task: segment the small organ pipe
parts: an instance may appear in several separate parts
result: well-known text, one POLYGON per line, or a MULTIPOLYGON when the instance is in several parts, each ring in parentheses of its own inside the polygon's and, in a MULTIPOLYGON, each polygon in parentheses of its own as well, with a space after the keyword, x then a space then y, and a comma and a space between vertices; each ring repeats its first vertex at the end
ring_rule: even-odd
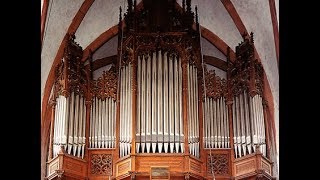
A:
POLYGON ((68 150, 68 154, 72 154, 71 153, 73 142, 73 132, 74 116, 74 92, 71 92, 70 97, 70 112, 69 127, 69 131, 68 133, 69 135, 67 148, 68 150))
POLYGON ((175 127, 174 131, 174 135, 175 149, 177 153, 179 150, 179 122, 180 124, 179 118, 179 114, 178 91, 179 82, 178 81, 178 71, 177 58, 179 57, 176 57, 172 60, 174 60, 173 70, 174 80, 173 84, 174 86, 174 111, 173 109, 174 115, 174 127, 175 127))
POLYGON ((173 96, 173 59, 172 55, 169 55, 169 62, 168 60, 169 66, 169 87, 168 85, 169 91, 169 140, 170 144, 169 145, 170 153, 173 153, 174 143, 173 144, 174 138, 174 118, 173 105, 174 101, 173 96))
POLYGON ((169 142, 168 135, 168 117, 169 119, 168 112, 168 78, 168 67, 167 52, 165 52, 164 55, 164 62, 163 66, 164 68, 163 72, 164 74, 163 78, 164 85, 163 83, 164 95, 164 112, 163 110, 164 118, 164 150, 166 154, 168 151, 168 140, 169 142))
POLYGON ((209 109, 211 110, 209 123, 210 123, 209 130, 209 131, 211 135, 209 136, 210 142, 210 148, 215 148, 214 144, 216 141, 214 139, 215 134, 213 133, 215 133, 214 128, 216 127, 215 124, 215 119, 214 121, 215 113, 216 110, 215 109, 213 98, 210 98, 209 101, 209 109))
POLYGON ((245 116, 245 120, 246 134, 245 132, 246 136, 246 146, 249 154, 251 154, 251 138, 249 118, 249 112, 248 99, 246 91, 244 91, 244 102, 245 116))
POLYGON ((245 123, 244 118, 244 108, 243 104, 244 106, 242 92, 239 96, 239 100, 240 114, 240 122, 241 132, 240 130, 241 134, 240 137, 241 139, 242 151, 245 157, 246 154, 246 150, 245 137, 245 130, 244 121, 245 123))
POLYGON ((179 56, 178 68, 179 66, 179 108, 180 114, 179 112, 180 126, 180 135, 181 149, 181 153, 184 153, 184 132, 183 119, 182 112, 183 114, 182 106, 183 108, 182 103, 182 72, 181 59, 179 56))
POLYGON ((156 56, 156 52, 153 52, 152 55, 152 76, 151 83, 152 97, 151 101, 152 103, 151 107, 152 109, 151 113, 152 117, 152 124, 151 122, 152 130, 151 138, 152 146, 152 151, 154 154, 156 150, 157 140, 157 111, 157 91, 156 87, 157 75, 157 69, 156 65, 157 61, 156 56))
POLYGON ((141 118, 141 113, 140 115, 141 109, 141 58, 139 55, 137 61, 138 61, 137 74, 137 107, 137 121, 136 130, 136 151, 138 154, 140 150, 141 134, 140 128, 141 118))
POLYGON ((237 130, 236 115, 236 105, 235 96, 234 99, 232 106, 232 115, 233 119, 232 117, 233 123, 232 122, 233 126, 234 138, 233 136, 234 142, 235 154, 236 158, 238 157, 238 153, 237 140, 237 130))
POLYGON ((146 86, 147 93, 146 110, 146 141, 147 153, 151 152, 150 151, 151 143, 150 145, 151 137, 151 61, 149 56, 148 54, 147 63, 147 88, 146 86))
POLYGON ((80 95, 79 102, 79 117, 78 132, 78 143, 79 143, 78 147, 77 156, 80 157, 80 154, 82 142, 83 138, 82 140, 82 116, 83 109, 82 109, 83 107, 82 106, 83 100, 81 96, 80 95))
POLYGON ((145 148, 146 128, 145 123, 146 125, 146 110, 145 112, 146 106, 145 107, 146 97, 146 64, 145 56, 143 54, 142 65, 142 81, 141 79, 142 85, 142 102, 141 109, 142 114, 141 125, 141 143, 142 153, 144 153, 145 148))
POLYGON ((157 138, 158 144, 158 149, 160 153, 161 153, 163 145, 163 122, 164 124, 163 115, 163 97, 162 92, 163 94, 162 87, 163 89, 162 82, 163 73, 162 66, 162 61, 163 61, 162 57, 162 53, 160 50, 158 53, 158 72, 157 70, 158 77, 157 81, 158 87, 158 104, 159 102, 158 109, 158 140, 157 138))
POLYGON ((225 126, 225 122, 224 111, 224 106, 223 99, 224 98, 220 97, 220 106, 221 120, 222 118, 221 123, 221 128, 220 126, 221 130, 221 148, 225 148, 225 129, 224 131, 225 126))

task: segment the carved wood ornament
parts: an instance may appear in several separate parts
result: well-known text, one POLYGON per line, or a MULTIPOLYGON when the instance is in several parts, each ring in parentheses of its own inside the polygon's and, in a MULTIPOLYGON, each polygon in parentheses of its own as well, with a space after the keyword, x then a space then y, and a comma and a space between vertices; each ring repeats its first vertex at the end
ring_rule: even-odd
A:
POLYGON ((220 77, 216 75, 214 70, 212 70, 208 71, 205 65, 204 71, 205 73, 206 97, 210 98, 217 99, 221 97, 226 97, 227 93, 227 82, 225 79, 221 79, 220 77))
POLYGON ((213 154, 210 156, 209 154, 207 157, 207 173, 212 175, 212 169, 214 173, 216 175, 228 175, 229 173, 229 158, 227 154, 213 154))
POLYGON ((244 91, 249 92, 252 97, 257 94, 263 97, 263 69, 261 63, 255 58, 254 51, 254 46, 253 33, 251 33, 250 36, 246 34, 243 35, 243 42, 239 43, 239 44, 236 48, 236 59, 234 63, 228 61, 229 85, 233 95, 236 96, 244 91))
POLYGON ((75 34, 69 34, 68 37, 66 46, 64 51, 64 55, 60 62, 56 68, 55 72, 56 78, 54 85, 54 97, 61 95, 68 97, 71 92, 73 92, 76 94, 86 95, 88 91, 88 76, 89 76, 88 72, 84 67, 84 62, 81 61, 83 54, 82 48, 79 44, 75 42, 75 34))
POLYGON ((116 100, 117 94, 117 89, 118 77, 116 69, 114 65, 112 65, 112 67, 107 71, 103 71, 102 76, 97 79, 98 80, 93 80, 92 87, 92 91, 93 95, 103 100, 107 98, 112 98, 115 100, 116 100))
POLYGON ((112 175, 112 155, 108 154, 93 154, 91 157, 91 174, 98 175, 112 175))

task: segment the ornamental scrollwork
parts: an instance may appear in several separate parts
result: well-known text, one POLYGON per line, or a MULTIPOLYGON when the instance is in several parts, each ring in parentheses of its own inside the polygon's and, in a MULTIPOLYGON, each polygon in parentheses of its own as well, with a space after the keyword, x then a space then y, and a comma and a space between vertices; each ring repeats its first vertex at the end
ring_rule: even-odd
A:
POLYGON ((107 71, 103 71, 102 76, 98 78, 99 79, 93 81, 93 85, 92 90, 93 94, 100 99, 112 98, 115 100, 116 100, 117 94, 117 89, 118 77, 117 73, 116 68, 113 64, 110 69, 107 71))
POLYGON ((91 174, 100 175, 107 175, 111 176, 112 174, 112 156, 109 154, 92 154, 91 159, 91 174))
POLYGON ((229 173, 229 164, 228 155, 226 154, 213 154, 210 156, 209 154, 207 157, 207 173, 212 175, 212 170, 215 175, 228 175, 229 173))
POLYGON ((216 75, 214 70, 207 70, 206 66, 204 67, 205 75, 206 95, 206 96, 215 99, 217 99, 221 97, 225 97, 227 92, 227 82, 225 79, 221 79, 220 77, 216 75))

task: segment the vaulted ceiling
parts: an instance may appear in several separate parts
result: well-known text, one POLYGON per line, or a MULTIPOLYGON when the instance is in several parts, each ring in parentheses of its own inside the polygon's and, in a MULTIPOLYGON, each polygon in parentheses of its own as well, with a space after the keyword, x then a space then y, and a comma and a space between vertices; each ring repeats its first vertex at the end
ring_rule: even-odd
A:
MULTIPOLYGON (((278 122, 279 86, 278 62, 279 52, 278 48, 279 42, 278 24, 279 16, 279 0, 192 0, 192 7, 198 6, 199 22, 201 26, 207 29, 217 36, 230 47, 234 52, 236 46, 243 40, 241 35, 245 32, 254 32, 254 37, 256 51, 264 67, 273 97, 276 126, 278 130, 278 122)), ((119 7, 122 6, 122 9, 126 9, 127 0, 74 0, 70 1, 62 0, 41 0, 42 21, 41 74, 41 100, 46 100, 44 94, 46 87, 50 83, 48 78, 54 62, 62 48, 63 40, 65 36, 68 32, 75 32, 77 42, 85 49, 102 36, 104 36, 106 31, 112 31, 117 24, 119 19, 119 7)), ((182 5, 182 0, 177 0, 178 4, 182 5)), ((136 0, 138 4, 142 0, 136 0)))

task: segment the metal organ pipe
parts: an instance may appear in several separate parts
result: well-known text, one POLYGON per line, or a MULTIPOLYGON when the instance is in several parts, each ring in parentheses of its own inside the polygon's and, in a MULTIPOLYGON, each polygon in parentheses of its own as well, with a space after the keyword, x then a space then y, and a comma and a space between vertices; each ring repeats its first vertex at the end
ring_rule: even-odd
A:
POLYGON ((182 75, 181 60, 177 55, 164 51, 159 51, 137 56, 142 60, 141 64, 138 60, 137 77, 137 83, 138 87, 137 100, 137 127, 136 141, 137 153, 175 153, 184 152, 183 145, 184 138, 183 136, 182 99, 182 75))
POLYGON ((146 108, 146 143, 147 153, 151 152, 150 151, 151 143, 151 91, 151 60, 152 60, 148 54, 147 63, 147 67, 146 84, 147 82, 146 89, 147 93, 146 108))
POLYGON ((255 153, 256 151, 256 145, 260 144, 260 151, 265 157, 266 155, 265 132, 265 128, 263 110, 262 101, 262 97, 258 94, 252 97, 247 93, 249 92, 243 91, 239 95, 234 97, 234 102, 232 107, 233 113, 234 140, 235 154, 236 158, 244 156, 248 154, 255 153))
POLYGON ((137 116, 136 135, 136 153, 139 153, 140 149, 141 135, 140 127, 141 121, 141 113, 140 115, 141 109, 141 86, 138 85, 141 84, 141 59, 139 56, 137 62, 138 62, 137 71, 137 85, 138 83, 137 90, 137 116))
POLYGON ((205 110, 204 125, 205 133, 204 137, 205 145, 206 143, 205 148, 214 149, 229 148, 229 131, 227 115, 227 109, 224 97, 219 97, 215 99, 212 97, 206 97, 206 101, 204 101, 205 107, 204 105, 205 110))
POLYGON ((189 131, 188 129, 189 135, 188 139, 189 141, 189 152, 194 156, 199 157, 199 130, 199 125, 198 120, 199 122, 198 115, 198 106, 197 101, 198 103, 197 94, 197 87, 198 89, 197 82, 197 70, 195 66, 193 65, 188 64, 188 99, 189 105, 188 103, 189 117, 189 131))
POLYGON ((164 53, 163 66, 164 67, 163 74, 163 79, 164 85, 163 83, 164 101, 163 100, 164 107, 163 105, 164 109, 163 113, 164 115, 164 152, 167 153, 168 151, 168 140, 169 142, 168 134, 169 136, 168 127, 168 121, 169 117, 168 108, 168 85, 169 87, 168 80, 168 61, 167 56, 168 56, 167 52, 164 53))
POLYGON ((163 88, 162 82, 163 84, 162 77, 163 77, 162 64, 163 58, 161 50, 160 52, 159 50, 157 58, 158 64, 157 74, 158 74, 157 82, 158 86, 157 88, 158 96, 158 121, 157 119, 158 127, 158 135, 157 139, 158 151, 160 153, 162 152, 163 142, 163 125, 164 121, 163 116, 163 105, 162 107, 163 101, 163 92, 162 88, 163 88))
POLYGON ((152 94, 151 99, 151 103, 152 101, 151 108, 152 108, 151 112, 152 118, 151 116, 152 121, 151 126, 152 128, 151 133, 152 131, 151 137, 152 147, 152 151, 154 154, 156 150, 157 140, 157 124, 156 120, 157 116, 157 103, 158 105, 157 98, 157 83, 156 85, 157 77, 157 65, 156 67, 157 61, 156 56, 156 52, 153 52, 152 55, 152 69, 151 88, 152 94))
POLYGON ((85 113, 86 115, 84 99, 82 95, 71 92, 68 98, 60 94, 56 100, 55 123, 54 134, 53 155, 56 157, 60 149, 59 146, 64 146, 65 151, 69 154, 79 157, 83 158, 84 154, 85 134, 85 113))
MULTIPOLYGON (((145 57, 143 54, 142 58, 142 62, 141 64, 142 68, 141 77, 141 84, 139 85, 139 81, 138 83, 138 87, 139 86, 141 86, 141 131, 141 152, 144 153, 145 151, 145 145, 146 147, 145 141, 146 129, 145 125, 146 121, 145 107, 146 97, 146 85, 145 87, 146 79, 146 68, 145 57)), ((139 119, 136 120, 139 121, 139 119)))
MULTIPOLYGON (((91 110, 90 123, 91 125, 89 135, 89 140, 91 141, 89 145, 89 148, 94 149, 106 149, 115 148, 115 133, 114 129, 115 123, 115 110, 116 104, 115 100, 110 97, 106 97, 105 99, 102 99, 98 97, 94 97, 92 103, 91 110)), ((84 116, 86 111, 85 108, 85 101, 83 101, 82 104, 84 110, 82 124, 83 122, 82 129, 83 127, 82 134, 82 141, 81 148, 82 146, 82 151, 84 151, 85 134, 84 132, 85 116, 84 116)), ((83 152, 82 154, 83 157, 83 152)))
POLYGON ((120 113, 120 157, 126 156, 130 153, 131 149, 131 140, 132 142, 131 135, 131 117, 132 111, 131 106, 132 108, 131 101, 132 96, 131 89, 131 63, 128 64, 121 69, 121 80, 120 84, 121 90, 120 96, 121 100, 120 113))

